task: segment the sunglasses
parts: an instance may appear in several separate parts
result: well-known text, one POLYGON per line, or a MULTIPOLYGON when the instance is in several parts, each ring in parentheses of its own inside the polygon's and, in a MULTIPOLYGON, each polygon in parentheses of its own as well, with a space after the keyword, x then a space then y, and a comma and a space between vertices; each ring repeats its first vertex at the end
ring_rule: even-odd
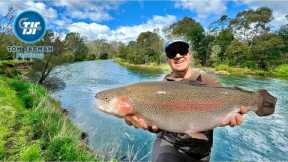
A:
POLYGON ((187 55, 189 50, 189 46, 188 43, 180 41, 172 43, 171 44, 167 46, 165 50, 166 54, 166 56, 170 59, 171 59, 175 58, 178 53, 182 56, 183 56, 187 55))

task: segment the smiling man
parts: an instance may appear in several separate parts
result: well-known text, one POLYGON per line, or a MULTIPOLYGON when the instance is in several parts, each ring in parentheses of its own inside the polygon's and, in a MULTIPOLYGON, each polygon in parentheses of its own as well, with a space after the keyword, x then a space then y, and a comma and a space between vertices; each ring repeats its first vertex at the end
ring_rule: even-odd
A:
MULTIPOLYGON (((132 124, 136 127, 146 129, 152 132, 159 132, 153 147, 152 158, 152 162, 181 162, 204 161, 208 161, 213 141, 213 130, 210 131, 198 133, 205 136, 209 139, 207 140, 192 138, 185 134, 169 132, 160 130, 155 126, 150 126, 145 122, 143 118, 135 115, 125 117, 127 122, 132 124)), ((170 81, 193 80, 198 81, 202 84, 205 84, 209 86, 221 86, 218 82, 213 76, 192 68, 190 65, 191 58, 191 54, 189 52, 189 44, 183 41, 176 41, 169 44, 165 49, 166 54, 168 63, 172 71, 171 73, 165 76, 164 81, 170 81)), ((223 126, 228 125, 234 126, 240 124, 242 120, 242 116, 241 113, 245 113, 247 110, 245 107, 241 107, 240 112, 233 114, 229 120, 223 121, 223 126)))

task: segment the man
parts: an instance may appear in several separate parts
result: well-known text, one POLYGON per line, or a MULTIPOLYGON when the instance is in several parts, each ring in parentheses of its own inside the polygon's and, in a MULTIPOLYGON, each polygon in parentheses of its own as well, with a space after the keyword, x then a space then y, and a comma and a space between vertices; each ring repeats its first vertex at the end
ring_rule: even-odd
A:
MULTIPOLYGON (((213 141, 213 130, 202 132, 209 140, 196 139, 192 138, 185 134, 168 132, 166 131, 160 131, 153 146, 152 159, 153 162, 180 162, 203 161, 208 161, 213 141)), ((203 72, 198 71, 193 69, 190 65, 191 55, 189 52, 189 47, 188 43, 181 41, 176 41, 169 44, 165 49, 166 54, 168 63, 172 71, 171 73, 165 76, 164 81, 196 80, 203 84, 206 84, 210 86, 221 86, 218 82, 214 77, 203 72)), ((127 122, 132 124, 136 127, 146 129, 152 132, 159 132, 158 126, 148 126, 143 118, 135 115, 133 116, 129 116, 125 118, 127 122)), ((232 126, 238 125, 241 123, 242 119, 241 113, 245 113, 248 109, 244 107, 241 107, 240 112, 235 114, 229 119, 222 122, 223 126, 228 124, 232 126)), ((122 105, 125 106, 130 106, 128 105, 122 105)))

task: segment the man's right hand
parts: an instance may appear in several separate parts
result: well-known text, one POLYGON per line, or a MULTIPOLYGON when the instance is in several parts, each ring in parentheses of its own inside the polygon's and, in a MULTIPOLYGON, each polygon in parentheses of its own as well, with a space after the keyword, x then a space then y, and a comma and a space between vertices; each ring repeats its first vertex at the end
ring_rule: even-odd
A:
MULTIPOLYGON (((137 128, 141 128, 155 133, 161 131, 157 128, 158 127, 154 125, 152 126, 148 125, 146 121, 145 122, 144 118, 139 115, 134 114, 131 114, 124 116, 124 118, 126 122, 128 125, 132 125, 137 128)), ((124 109, 133 110, 133 109, 132 105, 122 100, 119 100, 117 105, 119 109, 124 109)))
POLYGON ((156 133, 160 131, 158 127, 154 125, 150 126, 147 123, 144 119, 143 117, 136 115, 131 115, 124 117, 126 121, 127 124, 132 125, 137 128, 141 128, 147 130, 151 132, 156 133))

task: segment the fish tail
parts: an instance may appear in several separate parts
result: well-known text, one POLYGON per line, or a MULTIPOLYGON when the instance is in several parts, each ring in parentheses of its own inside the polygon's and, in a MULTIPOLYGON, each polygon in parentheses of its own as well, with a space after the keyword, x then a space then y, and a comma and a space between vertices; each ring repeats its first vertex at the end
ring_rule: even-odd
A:
POLYGON ((276 101, 277 103, 277 98, 271 95, 267 90, 262 89, 258 91, 257 90, 258 97, 258 101, 257 105, 258 109, 256 110, 256 114, 260 116, 266 116, 274 113, 275 109, 276 101))

